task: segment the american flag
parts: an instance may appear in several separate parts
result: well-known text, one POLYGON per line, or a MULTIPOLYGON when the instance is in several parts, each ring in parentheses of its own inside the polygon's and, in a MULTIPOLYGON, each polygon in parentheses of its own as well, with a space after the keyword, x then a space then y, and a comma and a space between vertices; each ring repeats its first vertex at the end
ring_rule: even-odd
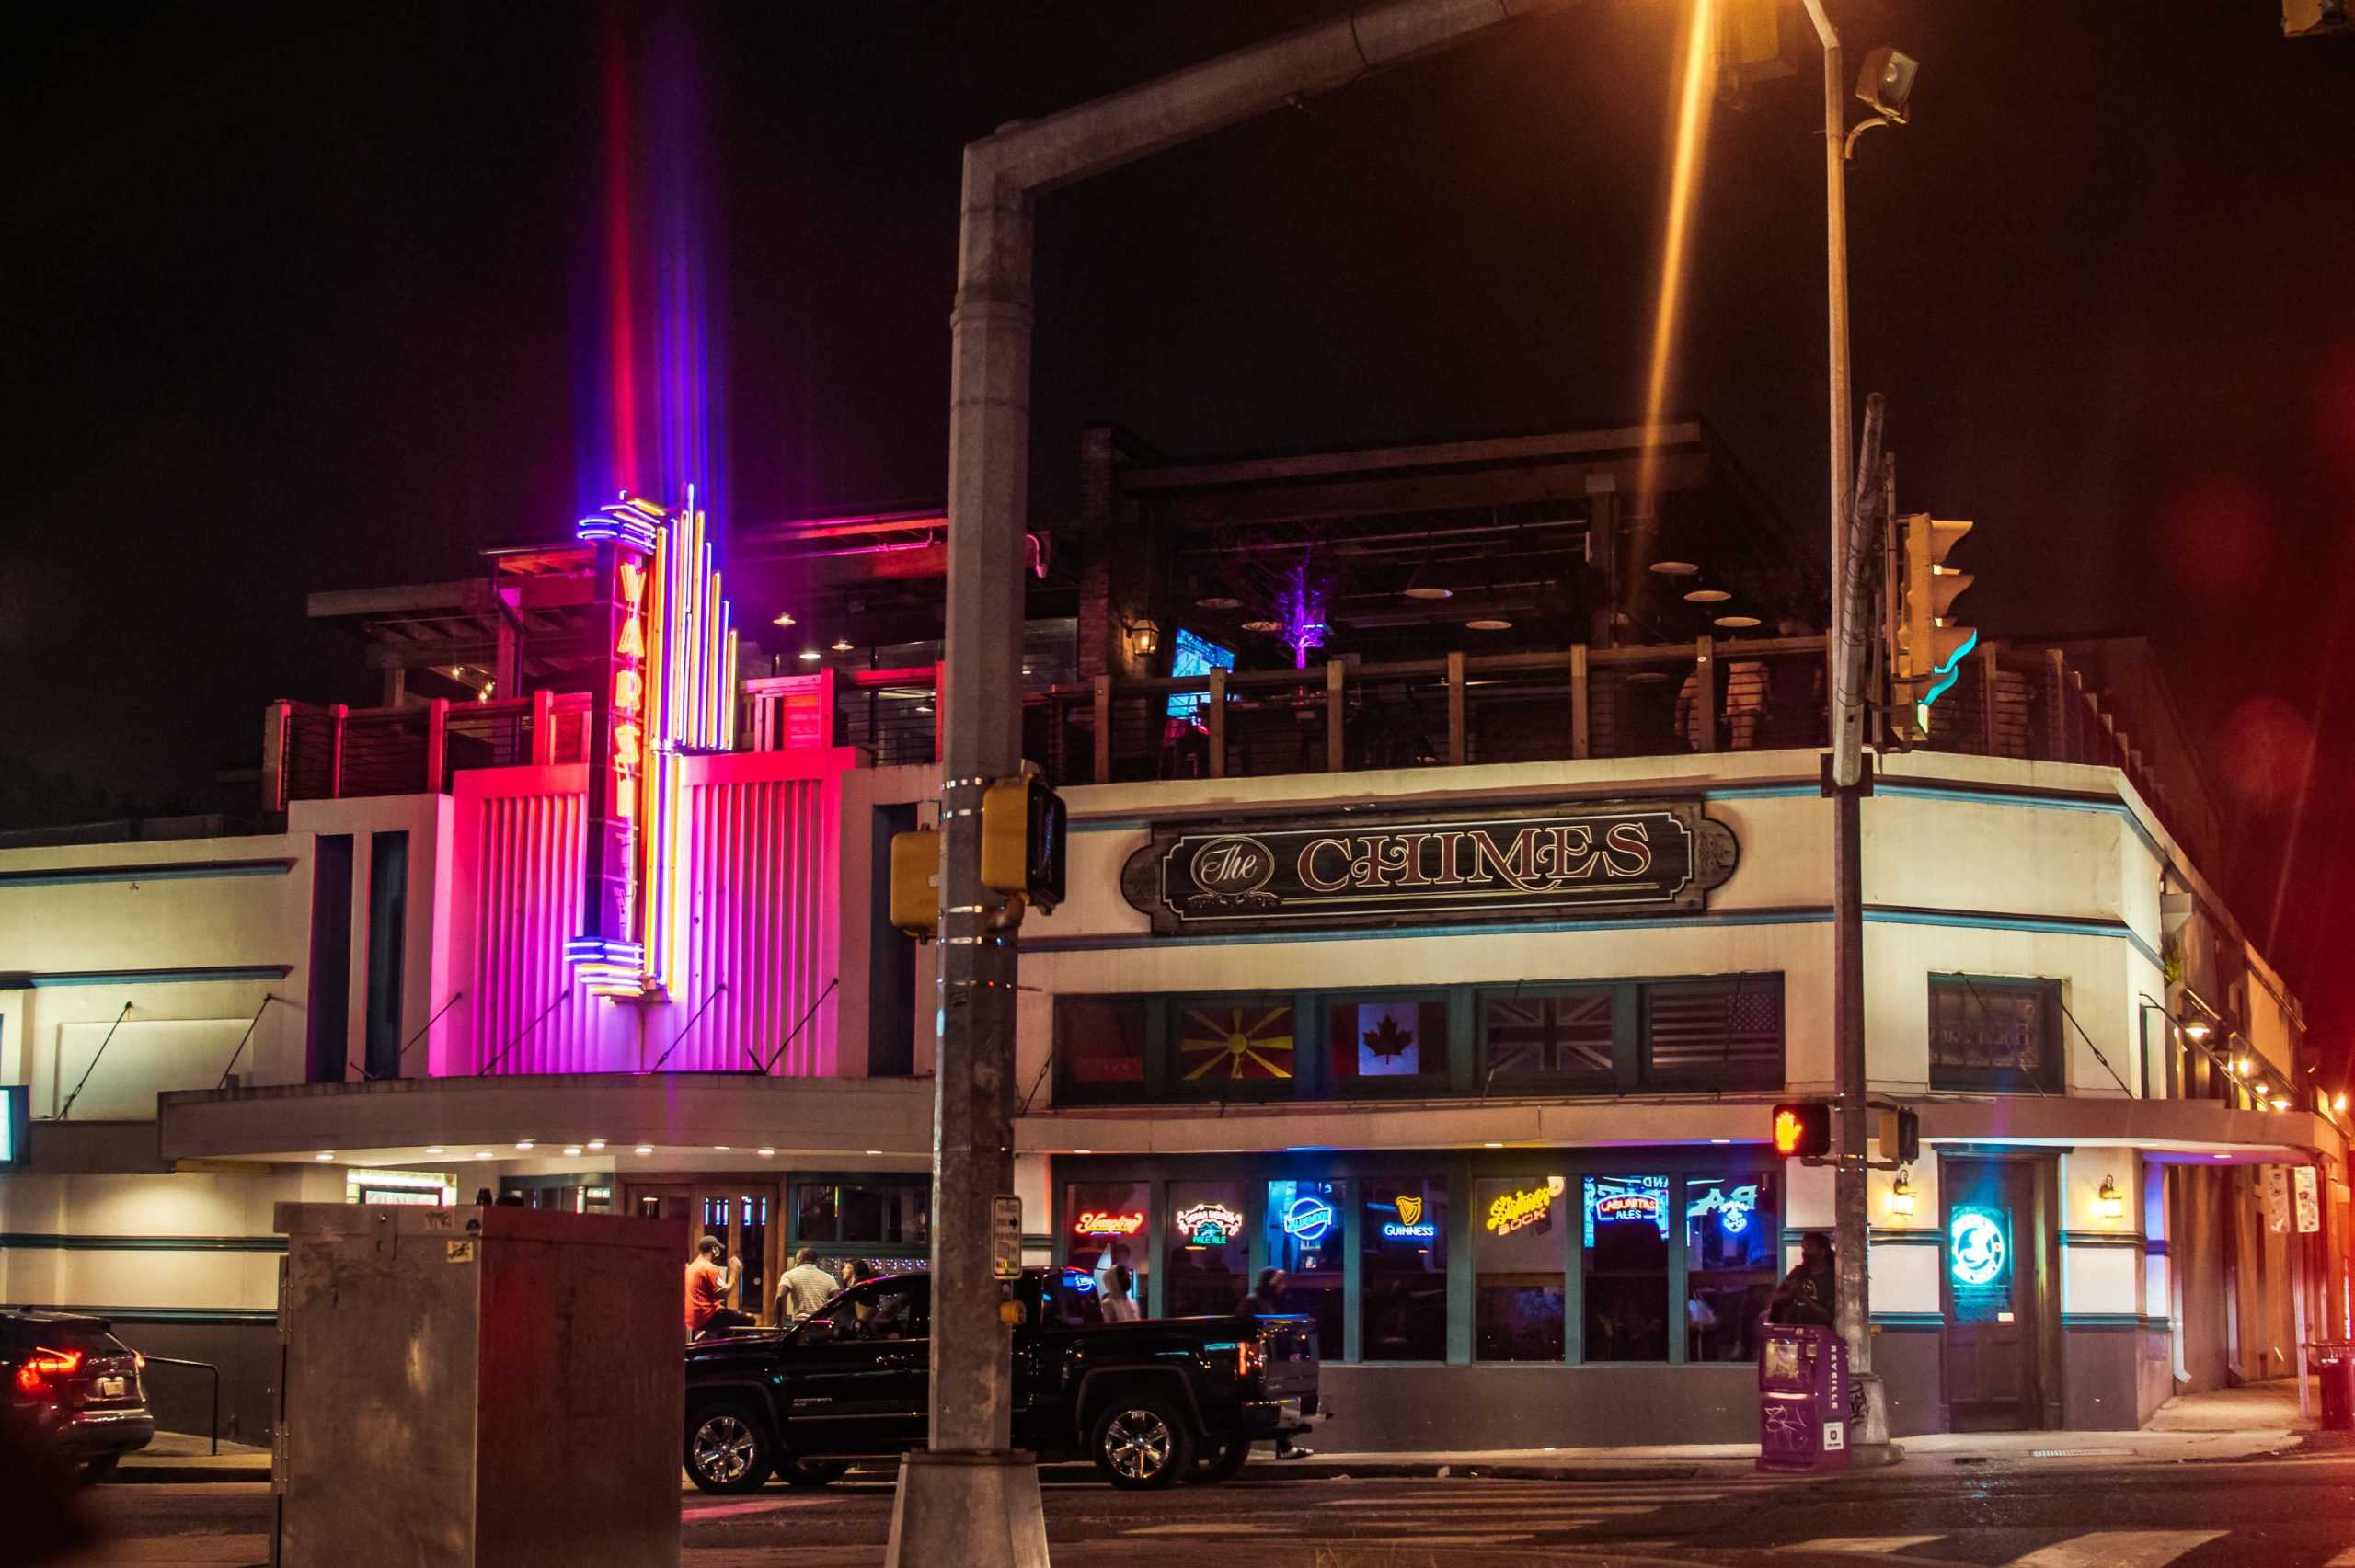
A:
POLYGON ((1614 1076, 1613 998, 1608 990, 1548 996, 1492 999, 1488 1005, 1488 1033, 1490 1070, 1493 1076, 1614 1076))
POLYGON ((1783 1044, 1783 995, 1780 977, 1750 977, 1702 986, 1655 987, 1648 994, 1648 1060, 1650 1072, 1657 1076, 1707 1077, 1717 1081, 1781 1080, 1783 1044))

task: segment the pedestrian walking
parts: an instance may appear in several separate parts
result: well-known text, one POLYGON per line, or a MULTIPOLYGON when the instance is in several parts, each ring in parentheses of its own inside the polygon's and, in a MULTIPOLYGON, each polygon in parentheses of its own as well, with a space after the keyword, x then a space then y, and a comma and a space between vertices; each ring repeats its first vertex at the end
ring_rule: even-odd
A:
POLYGON ((819 1264, 814 1248, 804 1246, 794 1254, 791 1266, 779 1281, 778 1303, 781 1314, 798 1322, 814 1314, 843 1288, 836 1276, 819 1264))
MULTIPOLYGON (((1254 1290, 1244 1299, 1238 1309, 1238 1316, 1251 1318, 1286 1314, 1285 1299, 1290 1277, 1281 1268, 1269 1267, 1262 1269, 1257 1279, 1254 1290)), ((1304 1459, 1313 1454, 1313 1448, 1293 1444, 1288 1433, 1275 1437, 1275 1458, 1281 1460, 1304 1459)))
POLYGON ((741 1260, 729 1255, 724 1269, 719 1262, 726 1249, 717 1237, 706 1234, 697 1242, 697 1255, 685 1270, 684 1321, 689 1338, 753 1323, 752 1316, 726 1306, 728 1299, 741 1279, 741 1260))
POLYGON ((1132 1322, 1140 1321, 1141 1311, 1134 1298, 1135 1279, 1132 1272, 1127 1265, 1116 1265, 1111 1271, 1106 1287, 1101 1295, 1101 1316, 1104 1322, 1132 1322))

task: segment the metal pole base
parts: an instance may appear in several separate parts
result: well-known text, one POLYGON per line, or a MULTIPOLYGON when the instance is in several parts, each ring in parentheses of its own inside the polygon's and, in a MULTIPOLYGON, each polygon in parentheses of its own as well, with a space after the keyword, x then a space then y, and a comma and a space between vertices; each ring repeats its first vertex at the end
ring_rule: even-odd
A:
POLYGON ((1897 1463, 1904 1457, 1902 1448, 1890 1439, 1887 1414, 1885 1384, 1878 1374, 1867 1371, 1854 1376, 1855 1392, 1861 1396, 1862 1415, 1852 1424, 1849 1466, 1853 1469, 1878 1468, 1897 1463))
POLYGON ((1018 1450, 916 1450, 902 1456, 885 1562, 888 1568, 1048 1568, 1049 1558, 1035 1455, 1018 1450))

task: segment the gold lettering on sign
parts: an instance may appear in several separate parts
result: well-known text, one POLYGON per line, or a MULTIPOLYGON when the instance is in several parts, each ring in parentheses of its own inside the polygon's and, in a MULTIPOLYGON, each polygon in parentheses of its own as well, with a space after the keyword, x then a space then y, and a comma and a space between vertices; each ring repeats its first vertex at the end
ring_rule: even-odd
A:
POLYGON ((1322 838, 1313 840, 1304 846, 1297 859, 1296 871, 1302 885, 1315 891, 1324 893, 1340 892, 1350 885, 1350 873, 1346 863, 1350 846, 1345 839, 1322 838), (1320 853, 1327 850, 1337 851, 1344 857, 1344 867, 1339 876, 1329 878, 1320 874, 1316 866, 1316 859, 1320 853))

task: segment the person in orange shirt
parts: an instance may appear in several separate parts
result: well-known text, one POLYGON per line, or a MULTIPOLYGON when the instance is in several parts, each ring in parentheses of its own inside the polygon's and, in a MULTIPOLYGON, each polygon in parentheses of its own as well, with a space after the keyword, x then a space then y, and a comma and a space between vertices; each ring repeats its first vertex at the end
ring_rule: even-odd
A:
POLYGON ((698 1255, 685 1270, 684 1321, 689 1337, 752 1323, 752 1316, 729 1308, 725 1303, 741 1277, 741 1261, 730 1255, 724 1270, 718 1263, 726 1249, 717 1237, 706 1234, 697 1243, 698 1255))

